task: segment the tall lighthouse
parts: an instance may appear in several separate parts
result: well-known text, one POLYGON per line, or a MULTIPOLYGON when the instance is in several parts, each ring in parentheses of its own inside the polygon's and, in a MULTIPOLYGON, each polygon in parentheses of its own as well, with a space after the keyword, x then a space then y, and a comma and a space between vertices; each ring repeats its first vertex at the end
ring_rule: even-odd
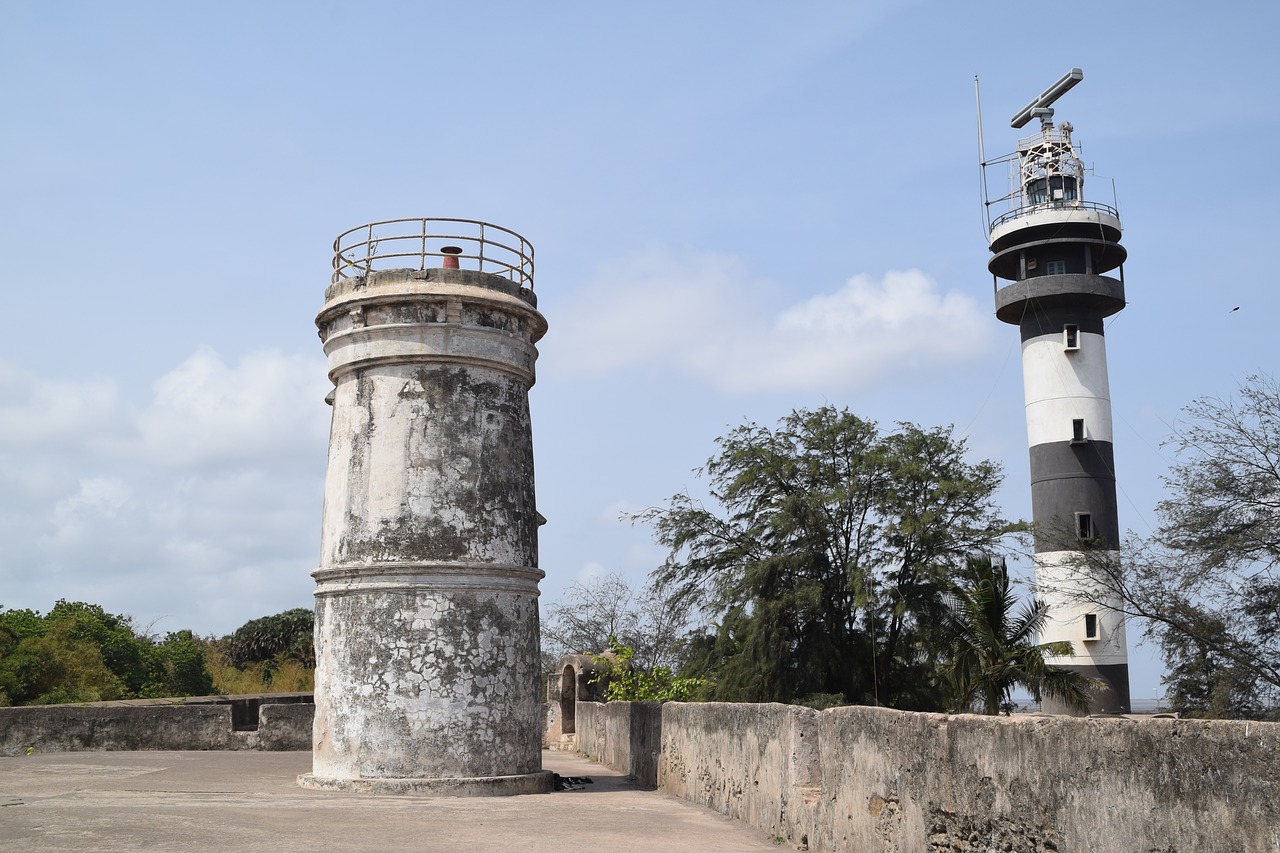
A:
MULTIPOLYGON (((1119 602, 1107 597, 1104 584, 1093 574, 1120 560, 1112 419, 1103 321, 1125 308, 1121 224, 1116 208, 1084 199, 1085 171, 1068 122, 1054 126, 1052 104, 1084 78, 1081 69, 1073 69, 1014 116, 1010 125, 1016 129, 1038 119, 1039 132, 1018 141, 1016 153, 1004 159, 1012 168, 1011 209, 991 222, 989 236, 997 318, 1020 329, 1035 536, 1035 565, 1039 597, 1048 604, 1048 620, 1040 641, 1070 641, 1074 653, 1048 661, 1096 679, 1088 710, 1092 713, 1127 713, 1130 709, 1127 646, 1119 602)), ((1044 710, 1067 714, 1068 707, 1046 698, 1044 710)))

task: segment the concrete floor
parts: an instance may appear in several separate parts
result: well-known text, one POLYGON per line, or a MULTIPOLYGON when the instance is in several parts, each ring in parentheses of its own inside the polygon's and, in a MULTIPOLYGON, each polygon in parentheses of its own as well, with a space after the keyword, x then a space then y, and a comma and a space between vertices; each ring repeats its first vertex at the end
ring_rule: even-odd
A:
POLYGON ((568 753, 544 752, 544 767, 566 776, 588 776, 595 781, 582 790, 499 798, 439 798, 347 794, 303 790, 295 784, 296 775, 310 771, 311 752, 79 752, 0 758, 0 850, 58 851, 183 851, 212 849, 312 853, 331 850, 394 851, 558 851, 694 851, 704 853, 779 849, 758 831, 700 807, 628 784, 621 774, 568 753))

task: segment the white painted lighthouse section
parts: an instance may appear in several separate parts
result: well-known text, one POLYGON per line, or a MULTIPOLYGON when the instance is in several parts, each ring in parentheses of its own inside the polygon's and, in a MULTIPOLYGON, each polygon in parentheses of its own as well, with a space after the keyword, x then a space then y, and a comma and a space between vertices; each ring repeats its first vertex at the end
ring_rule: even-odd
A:
POLYGON ((1083 664, 1102 665, 1127 663, 1127 648, 1124 618, 1118 610, 1119 600, 1105 594, 1103 586, 1091 578, 1090 564, 1108 560, 1110 565, 1119 565, 1120 555, 1118 551, 1092 552, 1088 556, 1076 551, 1055 551, 1035 554, 1037 596, 1048 605, 1048 618, 1040 636, 1040 642, 1071 641, 1074 655, 1047 657, 1052 664, 1078 666, 1083 664), (1095 637, 1089 637, 1086 630, 1088 614, 1094 614, 1096 621, 1095 637))
POLYGON ((1112 418, 1104 336, 1090 333, 1079 333, 1079 349, 1069 350, 1065 347, 1063 334, 1059 332, 1035 337, 1024 342, 1022 358, 1029 446, 1071 441, 1075 438, 1073 420, 1083 419, 1086 440, 1111 442, 1113 438, 1112 418))

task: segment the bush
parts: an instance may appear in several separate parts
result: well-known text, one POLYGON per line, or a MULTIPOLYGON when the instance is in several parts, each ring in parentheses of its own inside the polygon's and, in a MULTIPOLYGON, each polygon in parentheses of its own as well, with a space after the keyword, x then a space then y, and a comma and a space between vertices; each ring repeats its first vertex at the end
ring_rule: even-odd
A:
POLYGON ((605 701, 692 701, 703 685, 703 679, 676 676, 669 668, 656 665, 646 670, 632 667, 634 652, 632 648, 619 644, 615 638, 610 637, 610 651, 604 654, 593 656, 594 661, 603 668, 589 683, 605 685, 605 701))

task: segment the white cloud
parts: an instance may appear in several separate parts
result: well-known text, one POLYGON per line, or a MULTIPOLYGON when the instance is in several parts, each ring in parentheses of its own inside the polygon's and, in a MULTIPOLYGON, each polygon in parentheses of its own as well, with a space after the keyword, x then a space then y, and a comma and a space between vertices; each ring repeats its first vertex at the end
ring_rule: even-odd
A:
POLYGON ((609 573, 606 568, 602 563, 594 562, 590 562, 582 565, 574 575, 574 581, 581 584, 588 585, 595 581, 606 577, 609 573))
POLYGON ((629 526, 631 522, 629 517, 642 511, 646 508, 627 499, 619 499, 608 504, 603 508, 597 517, 598 523, 606 527, 629 526))
POLYGON ((231 362, 203 346, 152 384, 152 396, 141 408, 129 408, 110 381, 49 381, 0 366, 0 415, 0 531, 6 546, 0 557, 0 605, 47 609, 59 598, 88 600, 147 622, 166 615, 162 630, 230 631, 248 619, 309 603, 318 544, 322 480, 325 466, 329 409, 322 402, 327 384, 323 359, 260 351, 231 362))
POLYGON ((880 279, 858 274, 836 290, 788 304, 779 286, 750 276, 743 265, 731 256, 713 253, 677 253, 654 250, 627 258, 594 280, 558 324, 545 348, 553 370, 597 377, 627 367, 655 365, 689 374, 730 393, 789 390, 845 390, 953 370, 982 354, 991 338, 989 318, 966 293, 940 291, 935 281, 920 270, 891 271, 880 279))
POLYGON ((290 454, 324 440, 328 430, 322 401, 327 389, 323 367, 314 359, 269 352, 250 353, 233 366, 226 364, 214 350, 201 346, 193 355, 154 383, 154 396, 149 406, 138 415, 139 449, 150 459, 179 467, 225 462, 268 454, 290 454))
POLYGON ((21 372, 12 365, 0 363, 0 444, 9 449, 42 446, 62 445, 69 441, 76 443, 90 440, 99 433, 118 428, 123 412, 122 402, 114 382, 107 379, 89 379, 78 381, 54 380, 38 380, 21 372))

